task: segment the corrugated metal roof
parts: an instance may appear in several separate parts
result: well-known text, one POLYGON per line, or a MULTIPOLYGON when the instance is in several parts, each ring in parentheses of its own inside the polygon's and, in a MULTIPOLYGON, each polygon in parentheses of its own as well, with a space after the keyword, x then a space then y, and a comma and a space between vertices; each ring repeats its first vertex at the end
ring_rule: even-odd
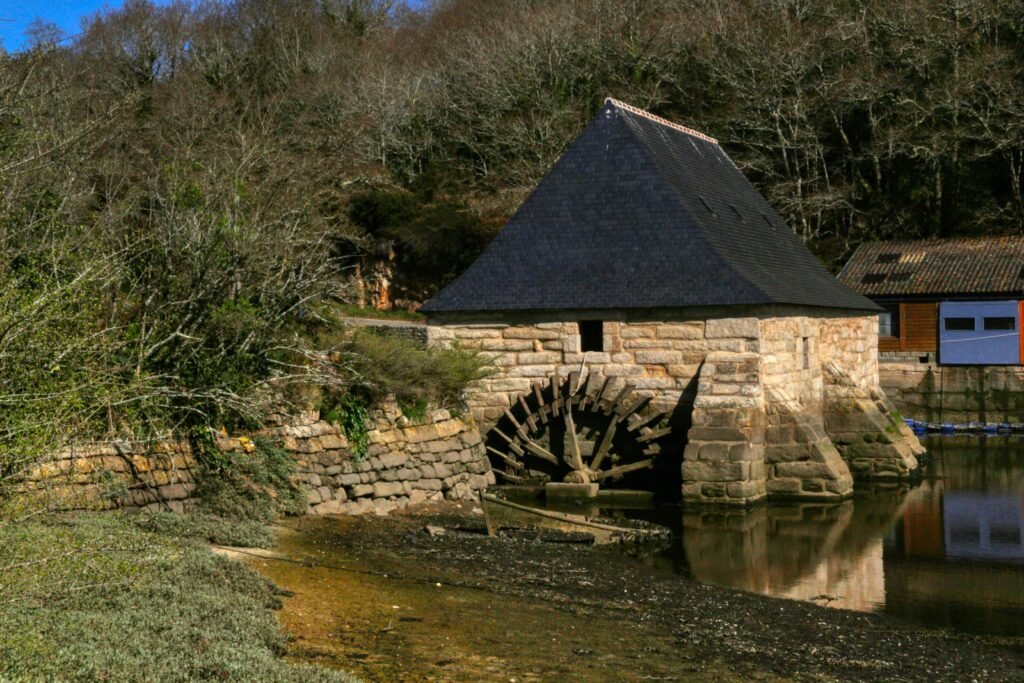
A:
POLYGON ((837 282, 788 227, 712 139, 610 100, 552 168, 492 243, 469 269, 421 308, 426 313, 449 312, 571 309, 636 309, 720 305, 787 304, 874 311, 876 305, 837 282))
POLYGON ((866 296, 985 294, 1003 294, 1024 293, 1024 236, 964 238, 907 241, 885 241, 864 243, 857 250, 838 277, 847 286, 866 296))

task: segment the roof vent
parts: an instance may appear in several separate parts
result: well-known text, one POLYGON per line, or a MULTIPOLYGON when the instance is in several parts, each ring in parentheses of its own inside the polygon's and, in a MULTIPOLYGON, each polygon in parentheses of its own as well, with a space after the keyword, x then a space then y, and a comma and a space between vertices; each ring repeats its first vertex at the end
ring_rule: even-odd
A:
POLYGON ((900 259, 900 253, 883 253, 878 256, 875 263, 882 264, 889 264, 898 263, 900 259))
POLYGON ((708 211, 713 215, 717 215, 713 208, 711 206, 705 199, 702 195, 698 195, 699 199, 708 211))
POLYGON ((735 205, 731 204, 729 204, 729 205, 732 210, 742 222, 746 222, 744 217, 742 214, 735 205))
POLYGON ((885 281, 887 276, 885 273, 869 273, 864 275, 861 279, 861 284, 876 284, 881 283, 885 281))
POLYGON ((762 216, 767 226, 773 230, 773 231, 776 230, 776 227, 765 213, 761 213, 762 216))
POLYGON ((889 274, 888 279, 891 282, 904 282, 910 279, 912 275, 912 271, 904 271, 906 272, 901 272, 889 274))

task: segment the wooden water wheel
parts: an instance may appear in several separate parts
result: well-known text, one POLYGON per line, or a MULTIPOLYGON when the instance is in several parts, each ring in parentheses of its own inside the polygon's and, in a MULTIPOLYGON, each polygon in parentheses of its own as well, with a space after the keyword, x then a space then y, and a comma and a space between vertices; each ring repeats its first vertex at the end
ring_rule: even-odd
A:
POLYGON ((653 469, 663 449, 663 442, 672 435, 667 413, 649 411, 650 398, 637 396, 633 386, 628 383, 616 389, 610 379, 602 379, 591 373, 581 382, 579 373, 574 372, 564 379, 553 374, 547 382, 535 384, 530 392, 519 396, 512 408, 504 410, 504 417, 488 434, 488 450, 495 473, 506 483, 515 484, 552 481, 611 484, 653 469))

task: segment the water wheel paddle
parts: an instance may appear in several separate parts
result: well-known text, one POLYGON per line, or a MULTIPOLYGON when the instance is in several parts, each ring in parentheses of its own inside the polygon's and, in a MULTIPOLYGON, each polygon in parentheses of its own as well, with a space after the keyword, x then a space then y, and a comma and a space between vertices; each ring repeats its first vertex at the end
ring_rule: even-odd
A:
POLYGON ((488 435, 487 449, 496 475, 506 482, 516 484, 553 481, 607 484, 618 481, 630 474, 653 468, 663 448, 658 442, 671 434, 667 413, 648 410, 651 398, 636 395, 634 387, 628 383, 615 390, 611 379, 602 379, 590 372, 582 382, 579 373, 573 371, 565 379, 553 374, 546 382, 535 384, 529 392, 519 396, 488 435))

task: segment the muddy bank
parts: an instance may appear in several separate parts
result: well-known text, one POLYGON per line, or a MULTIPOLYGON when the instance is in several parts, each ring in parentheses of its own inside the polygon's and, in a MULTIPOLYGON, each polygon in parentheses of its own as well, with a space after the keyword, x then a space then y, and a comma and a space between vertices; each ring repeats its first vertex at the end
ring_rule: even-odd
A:
POLYGON ((281 535, 281 552, 288 560, 252 559, 252 564, 295 595, 287 600, 280 619, 293 635, 292 656, 352 670, 369 680, 449 681, 516 680, 736 680, 743 679, 852 680, 1022 680, 1024 673, 1024 639, 983 637, 916 627, 886 616, 823 608, 810 604, 762 597, 695 583, 658 558, 633 557, 617 549, 546 542, 526 532, 491 539, 485 535, 482 517, 466 505, 422 508, 393 516, 296 521, 281 535), (433 536, 425 530, 428 525, 446 530, 433 536))

